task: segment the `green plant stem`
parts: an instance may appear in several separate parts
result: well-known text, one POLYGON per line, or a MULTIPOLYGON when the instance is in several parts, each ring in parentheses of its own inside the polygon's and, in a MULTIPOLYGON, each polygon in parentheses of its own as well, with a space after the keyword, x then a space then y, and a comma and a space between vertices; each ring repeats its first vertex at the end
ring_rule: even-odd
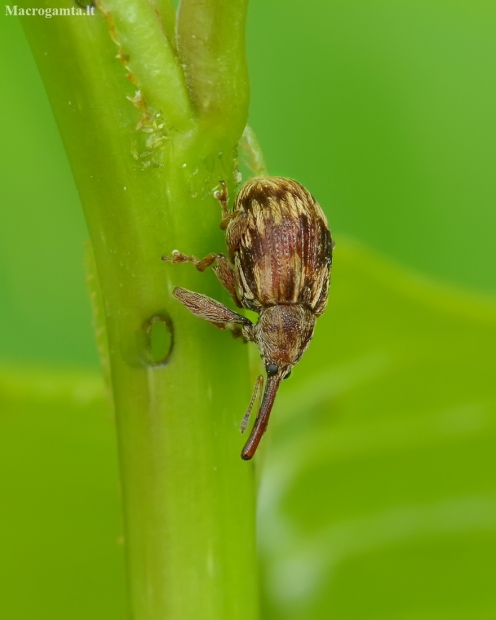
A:
MULTIPOLYGON (((106 16, 24 19, 23 25, 40 70, 68 155, 86 216, 104 308, 113 396, 119 443, 131 616, 135 620, 252 620, 258 617, 257 578, 255 547, 255 499, 252 467, 238 458, 243 441, 237 430, 250 395, 247 347, 192 316, 170 296, 176 284, 229 301, 212 273, 200 274, 190 265, 175 266, 163 263, 159 257, 175 248, 199 256, 224 249, 223 235, 219 229, 220 209, 212 194, 222 178, 234 190, 234 152, 242 130, 240 107, 225 107, 225 131, 219 132, 217 122, 199 121, 186 93, 176 56, 164 33, 152 22, 159 17, 141 0, 105 3, 106 16), (163 352, 163 359, 154 359, 149 327, 154 320, 172 327, 172 350, 163 352), (127 69, 146 99, 129 103, 135 94, 132 84, 124 77, 127 69), (143 29, 139 14, 151 28, 143 29), (109 37, 109 27, 119 47, 109 37)), ((222 24, 227 49, 240 50, 238 42, 232 48, 229 31, 222 24)), ((234 88, 243 93, 244 74, 234 88)), ((241 18, 234 22, 236 30, 244 24, 241 18)), ((237 41, 244 36, 236 31, 231 36, 237 41)), ((183 16, 182 33, 188 29, 183 16)))
POLYGON ((164 31, 153 6, 146 0, 134 0, 130 2, 123 2, 119 0, 105 0, 100 7, 108 21, 110 34, 122 52, 122 60, 129 68, 131 74, 143 92, 146 102, 161 111, 163 118, 176 129, 182 131, 191 129, 193 124, 192 113, 184 78, 169 40, 164 31))
POLYGON ((165 33, 171 45, 175 50, 175 21, 176 23, 175 9, 171 1, 172 0, 152 0, 152 3, 159 17, 160 21, 165 33))
POLYGON ((230 134, 238 140, 246 124, 249 96, 249 85, 245 51, 245 23, 248 0, 182 0, 179 7, 177 25, 177 42, 180 59, 184 65, 187 84, 200 121, 208 123, 211 137, 230 134), (231 123, 225 124, 225 110, 230 109, 231 123))

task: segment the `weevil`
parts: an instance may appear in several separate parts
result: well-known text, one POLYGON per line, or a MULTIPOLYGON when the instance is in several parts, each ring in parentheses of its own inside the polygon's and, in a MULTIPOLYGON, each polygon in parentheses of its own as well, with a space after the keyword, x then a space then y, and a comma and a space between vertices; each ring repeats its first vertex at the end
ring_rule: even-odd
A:
MULTIPOLYGON (((327 305, 331 271, 333 242, 327 220, 320 206, 310 193, 298 182, 284 177, 266 177, 252 179, 243 185, 237 195, 233 209, 229 212, 226 185, 221 181, 221 190, 215 193, 222 209, 221 229, 225 230, 228 255, 212 253, 200 260, 175 250, 170 257, 161 257, 174 263, 192 262, 200 272, 212 266, 217 277, 238 307, 251 310, 259 314, 258 323, 253 322, 217 301, 202 294, 178 287, 172 293, 190 312, 222 329, 228 329, 257 345, 267 373, 267 379, 263 396, 253 428, 241 454, 242 459, 248 460, 253 457, 267 426, 275 398, 281 381, 289 377, 292 367, 299 361, 312 339, 317 318, 322 315, 327 305)), ((250 403, 241 425, 242 433, 246 429, 253 406, 263 387, 263 376, 258 376, 250 403)))

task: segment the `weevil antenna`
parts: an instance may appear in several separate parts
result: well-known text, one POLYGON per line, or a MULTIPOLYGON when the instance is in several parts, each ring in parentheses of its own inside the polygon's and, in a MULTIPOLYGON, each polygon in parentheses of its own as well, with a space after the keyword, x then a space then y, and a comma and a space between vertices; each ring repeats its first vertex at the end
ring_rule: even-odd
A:
POLYGON ((272 409, 279 385, 282 379, 282 373, 267 377, 263 400, 253 428, 249 437, 242 451, 241 456, 242 460, 249 460, 254 456, 261 439, 267 428, 270 415, 272 409))
POLYGON ((242 419, 240 427, 241 433, 245 432, 248 425, 251 414, 257 395, 258 394, 262 395, 263 381, 263 377, 261 374, 257 379, 254 388, 250 403, 247 410, 242 419))

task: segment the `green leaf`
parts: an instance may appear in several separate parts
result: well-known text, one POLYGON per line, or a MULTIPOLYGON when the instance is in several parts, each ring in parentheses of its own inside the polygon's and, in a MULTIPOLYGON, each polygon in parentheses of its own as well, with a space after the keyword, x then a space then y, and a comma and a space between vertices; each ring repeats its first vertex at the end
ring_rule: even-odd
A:
POLYGON ((119 486, 115 429, 104 394, 103 383, 96 373, 42 370, 38 368, 24 369, 0 369, 0 492, 2 507, 0 513, 0 569, 1 593, 0 616, 12 620, 44 619, 57 620, 123 620, 125 609, 124 551, 120 510, 121 502, 119 486))
POLYGON ((350 242, 338 239, 330 304, 326 314, 318 323, 315 337, 307 355, 283 389, 273 417, 261 494, 259 525, 265 572, 266 617, 276 620, 427 619, 492 618, 496 615, 496 564, 496 485, 493 466, 496 447, 496 396, 494 374, 496 358, 496 304, 439 286, 406 272, 350 242))

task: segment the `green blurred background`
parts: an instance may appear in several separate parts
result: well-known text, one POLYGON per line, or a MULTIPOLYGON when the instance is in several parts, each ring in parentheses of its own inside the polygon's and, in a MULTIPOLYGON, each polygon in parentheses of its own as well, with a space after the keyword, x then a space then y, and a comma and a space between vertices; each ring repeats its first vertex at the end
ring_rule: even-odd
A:
MULTIPOLYGON (((279 403, 261 505, 261 544, 264 567, 264 618, 412 619, 496 618, 496 516, 494 390, 496 247, 494 239, 496 220, 496 4, 485 0, 336 1, 252 0, 248 28, 248 51, 252 90, 250 122, 263 147, 270 172, 296 178, 309 187, 326 211, 337 240, 335 285, 330 310, 306 360, 279 403), (437 288, 408 273, 409 269, 445 284, 437 288), (376 256, 374 250, 408 269, 402 272, 376 256), (347 238, 369 246, 370 253, 347 238)), ((83 245, 87 235, 78 197, 43 87, 17 18, 2 16, 0 41, 2 85, 0 276, 1 449, 0 454, 0 617, 11 620, 123 618, 123 583, 115 447, 102 389, 95 375, 98 365, 84 280, 83 245)))

